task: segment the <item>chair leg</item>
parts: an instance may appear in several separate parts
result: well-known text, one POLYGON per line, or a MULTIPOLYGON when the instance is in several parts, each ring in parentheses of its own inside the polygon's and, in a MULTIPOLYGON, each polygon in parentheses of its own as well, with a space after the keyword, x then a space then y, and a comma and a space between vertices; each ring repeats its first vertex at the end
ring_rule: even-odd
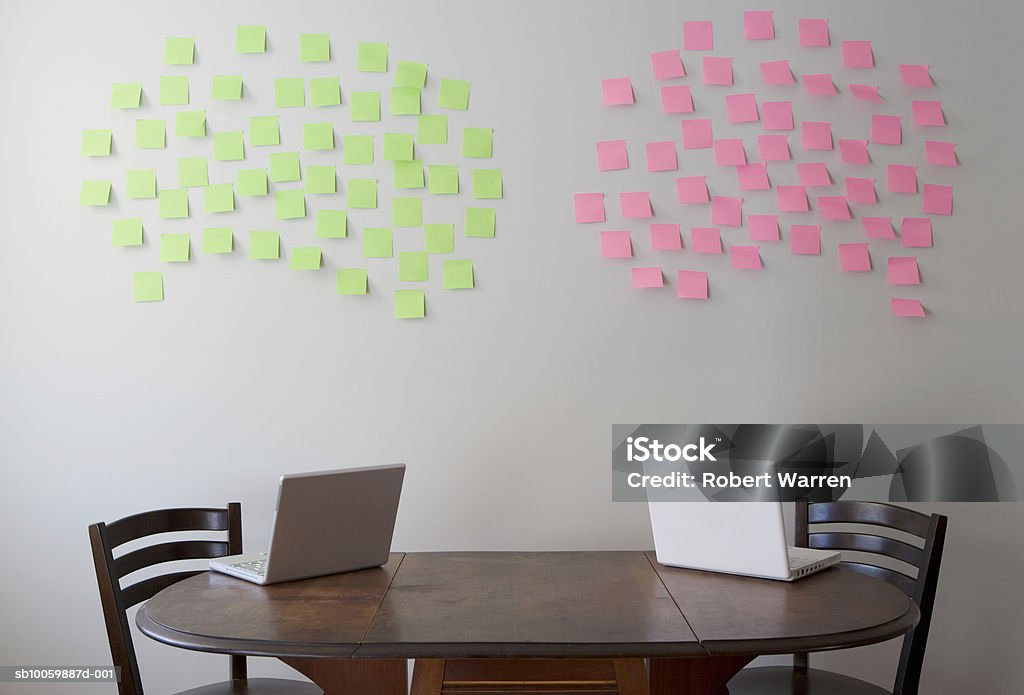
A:
POLYGON ((410 695, 441 695, 446 662, 446 659, 415 659, 410 695))
POLYGON ((644 659, 633 658, 635 659, 614 659, 613 664, 615 675, 618 695, 650 695, 650 687, 644 659))

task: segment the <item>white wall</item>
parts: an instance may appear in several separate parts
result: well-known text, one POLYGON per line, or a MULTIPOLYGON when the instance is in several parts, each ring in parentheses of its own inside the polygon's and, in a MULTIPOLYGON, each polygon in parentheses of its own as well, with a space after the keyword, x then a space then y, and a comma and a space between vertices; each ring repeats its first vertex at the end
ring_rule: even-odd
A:
MULTIPOLYGON (((265 544, 277 475, 290 471, 396 460, 410 465, 395 543, 397 549, 644 548, 651 544, 644 507, 610 502, 610 424, 617 422, 1021 422, 1022 416, 1019 190, 1020 6, 950 2, 776 3, 779 40, 769 47, 742 42, 739 3, 481 2, 250 3, 7 2, 0 7, 3 161, 0 171, 4 242, 0 257, 0 519, 6 529, 0 662, 102 664, 108 660, 84 528, 88 523, 160 506, 243 502, 249 548, 265 544), (208 106, 212 128, 230 127, 255 104, 265 109, 272 76, 340 73, 346 94, 366 77, 354 74, 354 42, 386 39, 395 57, 428 61, 434 94, 440 74, 472 80, 471 112, 452 124, 495 127, 495 163, 505 171, 506 200, 498 204, 498 238, 468 246, 476 263, 478 290, 444 294, 436 276, 428 292, 429 320, 403 323, 390 318, 388 273, 378 273, 376 292, 358 303, 333 294, 333 271, 308 276, 232 258, 196 257, 186 268, 164 268, 167 302, 140 306, 130 302, 130 271, 157 265, 154 245, 137 253, 109 247, 109 219, 131 208, 98 212, 77 207, 78 182, 98 170, 78 156, 81 128, 114 126, 117 151, 110 173, 142 160, 131 144, 131 115, 109 112, 110 82, 140 78, 153 98, 165 34, 195 36, 200 48, 193 93, 203 97, 211 73, 242 70, 254 100, 235 109, 208 106), (595 228, 571 224, 571 193, 600 187, 609 192, 650 186, 663 219, 700 225, 706 212, 684 218, 671 197, 670 177, 647 177, 638 149, 627 177, 597 175, 593 141, 622 135, 647 140, 676 138, 678 122, 657 113, 646 54, 679 45, 683 18, 717 20, 719 53, 736 57, 737 91, 754 83, 759 56, 788 54, 800 73, 824 64, 793 47, 796 17, 828 15, 835 45, 827 61, 836 66, 841 38, 871 38, 888 93, 899 94, 894 69, 899 62, 930 62, 963 166, 944 175, 955 184, 955 216, 936 223, 936 247, 921 254, 925 283, 919 294, 933 315, 923 322, 890 318, 881 252, 869 278, 839 274, 833 242, 860 236, 856 224, 828 236, 822 259, 791 258, 785 245, 764 250, 766 271, 742 274, 712 263, 713 300, 699 306, 628 287, 628 267, 598 258, 595 228), (230 51, 235 23, 267 23, 273 52, 251 70, 230 51), (634 111, 605 111, 598 102, 600 78, 632 74, 641 103, 634 111), (299 67, 296 44, 299 31, 330 31, 336 59, 330 66, 299 67)), ((922 690, 935 694, 1014 691, 1024 680, 1020 643, 1024 509, 1014 505, 948 505, 950 536, 922 690)), ((181 652, 138 638, 145 674, 160 692, 222 677, 224 659, 181 652)), ((890 684, 898 648, 891 644, 821 657, 817 663, 890 684)), ((269 207, 244 203, 232 222, 238 232, 268 224, 269 207)), ((866 137, 864 108, 831 115, 837 131, 866 137)), ((359 256, 352 238, 327 252, 333 264, 359 256)), ((288 226, 286 244, 313 239, 308 226, 288 226)), ((698 104, 722 122, 720 98, 713 92, 698 104)), ((158 164, 163 179, 173 181, 175 145, 158 164)), ((796 95, 797 119, 823 115, 796 95)), ((711 186, 732 187, 731 176, 713 171, 711 186)), ((910 214, 912 206, 890 200, 892 215, 910 214)), ((874 175, 882 182, 886 153, 878 153, 874 175)), ((715 169, 695 156, 692 174, 715 169)), ((921 135, 908 126, 907 141, 920 147, 921 135)), ((154 220, 147 233, 171 229, 154 220)))

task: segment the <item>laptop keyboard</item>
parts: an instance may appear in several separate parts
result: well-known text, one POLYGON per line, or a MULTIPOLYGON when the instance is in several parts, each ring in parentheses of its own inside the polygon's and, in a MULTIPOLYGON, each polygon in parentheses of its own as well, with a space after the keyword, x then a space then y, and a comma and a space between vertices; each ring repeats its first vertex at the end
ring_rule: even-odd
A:
POLYGON ((229 566, 245 572, 257 575, 264 575, 266 571, 266 559, 259 559, 252 561, 236 563, 229 566))

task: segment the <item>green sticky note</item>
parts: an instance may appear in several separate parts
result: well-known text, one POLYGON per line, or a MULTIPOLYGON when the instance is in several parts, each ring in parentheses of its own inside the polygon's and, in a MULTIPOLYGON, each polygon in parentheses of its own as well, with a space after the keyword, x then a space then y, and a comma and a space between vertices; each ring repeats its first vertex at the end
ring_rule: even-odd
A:
POLYGON ((428 254, 425 252, 399 252, 399 280, 402 282, 424 282, 428 280, 428 254))
POLYGON ((209 184, 208 175, 208 165, 206 157, 189 157, 178 159, 178 166, 179 186, 183 188, 205 186, 209 184))
POLYGON ((419 144, 440 144, 442 145, 447 143, 447 115, 420 115, 418 119, 417 135, 416 139, 419 144))
POLYGON ((112 246, 138 246, 143 244, 143 226, 141 218, 114 219, 112 233, 112 246))
POLYGON ((111 189, 111 182, 107 180, 84 180, 81 185, 80 194, 80 205, 91 206, 105 206, 109 204, 111 189))
POLYGON ((268 179, 266 169, 248 169, 239 171, 237 180, 238 186, 238 194, 241 196, 266 196, 268 193, 268 179))
POLYGON ((207 185, 204 190, 204 211, 207 213, 217 213, 234 211, 234 192, 232 183, 222 183, 207 185))
POLYGON ((310 98, 312 106, 333 106, 341 104, 340 84, 338 78, 332 77, 310 78, 310 98))
POLYGON ((470 289, 474 287, 474 277, 472 261, 468 260, 446 260, 443 264, 443 287, 446 289, 470 289))
POLYGON ((158 195, 158 213, 160 218, 165 219, 172 219, 187 218, 189 215, 189 207, 187 190, 182 188, 180 189, 173 189, 161 190, 158 195))
POLYGON ((244 154, 243 135, 242 131, 231 131, 227 132, 218 132, 214 134, 214 158, 219 161, 236 161, 244 159, 244 154))
POLYGON ((458 166, 453 165, 430 165, 428 168, 428 192, 431 194, 459 194, 458 166))
POLYGON ((380 94, 377 92, 353 92, 351 99, 351 120, 355 122, 375 122, 380 121, 380 94))
POLYGON ((126 194, 128 199, 151 199, 156 197, 156 171, 153 169, 140 169, 138 170, 128 170, 126 176, 126 194))
POLYGON ((135 272, 133 275, 133 289, 134 301, 140 302, 163 301, 164 297, 162 282, 162 273, 158 272, 135 272))
POLYGON ((388 55, 387 44, 383 43, 361 42, 358 47, 358 54, 357 67, 360 72, 371 72, 380 73, 387 72, 388 55))
POLYGON ((196 110, 192 111, 180 111, 175 114, 175 135, 179 137, 204 137, 206 134, 206 112, 203 110, 196 110))
POLYGON ((306 170, 306 192, 314 194, 333 194, 337 192, 336 179, 336 166, 308 166, 306 170))
POLYGON ((374 163, 374 141, 373 136, 367 135, 345 135, 343 138, 343 160, 346 165, 369 165, 374 163))
POLYGON ((300 34, 300 62, 326 62, 331 60, 329 35, 325 33, 317 33, 313 34, 300 34))
POLYGON ((275 152, 270 154, 269 158, 270 164, 270 180, 275 183, 300 181, 300 161, 298 152, 275 152))
POLYGON ((423 162, 419 160, 412 160, 410 161, 396 161, 393 163, 394 171, 394 187, 397 189, 412 189, 424 187, 424 181, 423 162))
POLYGON ((346 212, 343 210, 318 210, 316 217, 316 233, 319 238, 345 238, 347 235, 347 223, 346 212))
POLYGON ((142 149, 161 149, 165 147, 166 141, 166 136, 165 121, 162 119, 136 119, 136 147, 142 149))
POLYGON ((296 247, 292 249, 289 265, 290 269, 297 270, 319 270, 321 266, 322 252, 320 248, 316 247, 296 247))
POLYGON ((425 224, 424 245, 424 251, 429 254, 448 254, 454 252, 454 224, 425 224))
POLYGON ((468 109, 468 103, 470 86, 470 82, 442 77, 440 87, 439 104, 441 108, 451 109, 464 111, 468 109))
POLYGON ((462 149, 462 156, 469 158, 492 158, 493 131, 489 128, 464 128, 463 132, 462 149))
POLYGON ((266 27, 258 25, 240 25, 236 27, 236 52, 241 53, 264 53, 266 49, 266 27))
POLYGON ((110 104, 111 108, 128 109, 139 108, 141 103, 142 89, 141 83, 114 83, 112 89, 112 95, 110 104))
POLYGON ((303 78, 277 78, 275 81, 275 103, 278 108, 284 108, 301 107, 305 106, 305 95, 304 82, 303 78))
POLYGON ((278 219, 291 219, 304 218, 306 214, 304 191, 300 189, 294 189, 290 190, 279 190, 275 192, 275 213, 278 219))
POLYGON ((407 197, 392 197, 393 227, 418 227, 422 225, 422 200, 419 198, 407 197))
POLYGON ((211 98, 221 100, 240 100, 242 97, 243 84, 241 75, 216 75, 213 79, 211 94, 211 98))
POLYGON ((327 150, 334 149, 334 135, 332 123, 328 122, 326 123, 314 123, 304 124, 303 133, 304 148, 307 150, 327 150))
POLYGON ((396 319, 413 319, 424 318, 425 314, 425 296, 423 290, 400 289, 394 291, 394 315, 396 319))
POLYGON ((350 179, 347 188, 347 207, 351 209, 361 208, 364 209, 375 209, 377 206, 377 181, 374 179, 350 179))
POLYGON ((368 227, 363 229, 363 256, 366 258, 391 258, 393 254, 392 231, 390 228, 380 228, 368 227))
POLYGON ((165 75, 160 77, 159 88, 159 99, 161 105, 189 105, 189 85, 187 76, 179 75, 165 75))
POLYGON ((190 257, 190 236, 187 234, 179 233, 171 234, 165 233, 160 235, 159 256, 161 262, 187 262, 190 257))
POLYGON ((205 254, 212 254, 231 253, 233 250, 233 237, 231 228, 227 227, 220 227, 216 228, 206 228, 203 230, 202 245, 202 252, 205 254))
POLYGON ((494 208, 487 208, 467 207, 465 233, 467 237, 492 238, 495 236, 495 219, 496 217, 494 208))
POLYGON ((249 138, 251 146, 275 146, 280 144, 279 116, 252 116, 249 120, 250 129, 249 138))
POLYGON ((503 197, 502 182, 502 170, 498 169, 478 169, 473 171, 472 184, 472 197, 479 199, 499 199, 503 197))
POLYGON ((346 295, 363 295, 367 294, 367 273, 365 269, 359 268, 339 268, 337 272, 337 294, 346 295))
POLYGON ((190 38, 172 37, 165 38, 164 63, 168 65, 192 65, 194 62, 194 54, 195 44, 194 39, 190 38))
POLYGON ((251 231, 249 239, 249 259, 270 260, 278 259, 280 255, 280 243, 279 234, 274 231, 251 231))
POLYGON ((427 64, 410 61, 399 61, 396 72, 395 82, 395 86, 402 87, 408 87, 420 90, 424 88, 426 80, 427 64))
POLYGON ((391 115, 418 115, 421 113, 420 90, 412 87, 397 87, 392 87, 391 94, 390 111, 391 115))
POLYGON ((413 138, 412 134, 404 133, 385 133, 383 144, 383 159, 387 161, 411 161, 413 158, 413 138))
POLYGON ((112 132, 108 129, 85 129, 83 133, 81 145, 81 154, 84 156, 109 156, 111 153, 112 139, 112 132))

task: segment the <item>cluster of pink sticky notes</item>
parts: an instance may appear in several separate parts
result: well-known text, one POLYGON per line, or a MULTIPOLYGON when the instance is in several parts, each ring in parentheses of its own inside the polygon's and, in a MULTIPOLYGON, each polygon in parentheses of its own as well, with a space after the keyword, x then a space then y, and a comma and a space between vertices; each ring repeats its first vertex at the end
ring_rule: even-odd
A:
POLYGON ((786 161, 791 159, 787 136, 786 135, 771 135, 759 135, 758 139, 760 158, 766 162, 771 161, 786 161))
POLYGON ((660 81, 673 78, 684 77, 686 73, 678 50, 674 49, 673 50, 657 52, 650 54, 650 59, 655 78, 656 80, 660 81))
POLYGON ((629 230, 617 230, 601 232, 601 248, 602 256, 606 258, 629 258, 633 255, 629 230))
POLYGON ((831 74, 805 74, 803 80, 806 91, 810 94, 824 96, 834 96, 838 93, 834 84, 831 74))
POLYGON ((934 84, 930 75, 929 67, 926 65, 900 64, 899 70, 902 80, 906 86, 922 88, 931 88, 934 84))
POLYGON ((886 217, 862 217, 861 221, 867 237, 877 239, 892 240, 896 238, 894 229, 890 218, 886 217))
POLYGON ((844 221, 852 219, 846 196, 819 196, 817 199, 819 213, 823 219, 837 221, 844 221))
POLYGON ((891 305, 892 313, 898 317, 925 317, 925 312, 919 300, 903 298, 891 298, 891 305))
POLYGON ((629 167, 626 140, 614 140, 612 141, 601 141, 597 143, 598 170, 602 171, 621 170, 629 167))
POLYGON ((792 225, 790 231, 791 253, 797 255, 820 255, 821 251, 820 232, 820 225, 792 225))
POLYGON ((798 20, 799 41, 801 46, 808 47, 826 47, 830 45, 830 39, 827 19, 804 18, 798 20))
POLYGON ((678 280, 677 295, 680 298, 697 299, 708 299, 708 273, 701 271, 696 271, 680 270, 678 273, 678 280))
POLYGON ((660 267, 636 267, 632 269, 632 286, 635 288, 655 288, 664 286, 662 271, 660 267))
POLYGON ((649 218, 653 216, 652 209, 648 192, 624 192, 619 195, 621 213, 624 218, 649 218))
POLYGON ((842 243, 838 245, 839 251, 840 267, 843 272, 869 272, 871 269, 871 261, 867 243, 842 243))
POLYGON ((686 119, 681 122, 682 134, 682 143, 683 149, 706 149, 713 147, 713 134, 712 121, 709 119, 686 119))
POLYGON ((887 273, 888 283, 892 285, 920 285, 920 278, 918 262, 916 256, 906 256, 904 257, 888 257, 887 273))
POLYGON ((656 250, 675 251, 682 250, 682 244, 679 224, 655 223, 650 224, 650 238, 652 248, 656 250))
POLYGON ((775 38, 773 15, 773 11, 769 10, 761 11, 745 11, 743 16, 744 24, 744 38, 748 40, 770 40, 775 38))
POLYGON ((694 252, 704 254, 721 254, 722 250, 721 244, 720 231, 718 228, 694 227, 691 230, 692 245, 694 252))
POLYGON ((763 117, 763 121, 764 129, 768 131, 790 131, 794 129, 793 110, 791 101, 779 101, 777 102, 763 102, 761 106, 763 117))
POLYGON ((875 182, 873 178, 853 177, 847 176, 845 182, 847 197, 850 202, 861 204, 877 204, 878 201, 875 189, 875 182))
POLYGON ((925 147, 927 162, 931 165, 940 166, 955 167, 958 165, 957 158, 955 151, 955 144, 950 142, 936 141, 925 141, 925 147))
POLYGON ((728 118, 731 123, 742 123, 759 121, 759 117, 756 98, 753 93, 728 95, 726 98, 726 105, 728 118))
POLYGON ((770 185, 765 162, 757 162, 736 166, 738 177, 740 190, 746 191, 761 190, 770 190, 770 185))
POLYGON ((776 242, 780 240, 780 233, 777 215, 765 214, 753 214, 748 216, 748 224, 751 241, 769 241, 776 242))
POLYGON ((873 114, 871 120, 871 142, 878 144, 898 145, 902 144, 901 117, 895 115, 873 114))
POLYGON ((866 101, 877 103, 882 103, 882 99, 880 95, 878 86, 858 84, 851 83, 848 86, 851 93, 855 98, 866 101))
POLYGON ((904 217, 901 223, 901 243, 903 247, 910 248, 928 248, 933 246, 933 237, 931 220, 927 218, 904 217))
POLYGON ((690 86, 685 85, 667 85, 662 87, 660 91, 661 95, 662 107, 663 112, 668 113, 690 113, 694 110, 690 86))
POLYGON ((687 176, 676 179, 677 194, 680 203, 687 204, 701 204, 710 202, 705 176, 687 176))
POLYGON ((736 227, 742 226, 742 210, 743 198, 739 197, 719 196, 712 196, 712 224, 736 227))
POLYGON ((683 50, 706 51, 713 50, 714 46, 713 31, 713 25, 711 21, 684 21, 683 26, 683 50))
POLYGON ((923 187, 922 202, 922 212, 930 214, 948 216, 952 214, 953 194, 953 186, 926 183, 923 187))
POLYGON ((660 171, 672 171, 678 168, 676 148, 674 141, 663 141, 661 142, 651 142, 646 144, 647 167, 649 171, 655 172, 660 171))
POLYGON ((874 62, 871 42, 859 40, 848 40, 841 43, 844 67, 855 68, 870 68, 874 67, 874 62))
POLYGON ((703 84, 708 85, 729 86, 733 86, 732 58, 724 57, 704 56, 703 61, 703 84))
POLYGON ((802 123, 802 145, 805 150, 833 150, 832 127, 831 122, 818 122, 806 121, 802 123))
POLYGON ((840 139, 839 144, 842 160, 847 163, 865 165, 870 165, 871 161, 868 151, 868 141, 857 139, 840 139))
POLYGON ((796 185, 780 185, 776 187, 777 202, 779 210, 783 212, 808 212, 809 206, 805 187, 796 185))
POLYGON ((606 106, 627 105, 635 103, 634 94, 630 78, 615 78, 602 80, 601 84, 603 101, 606 106))
POLYGON ((574 199, 575 217, 576 223, 597 223, 606 221, 604 205, 604 193, 581 193, 574 195, 574 199))
POLYGON ((739 269, 762 269, 762 264, 759 252, 759 247, 755 245, 729 245, 729 252, 730 261, 733 267, 739 269))
POLYGON ((887 167, 887 188, 889 192, 909 194, 917 194, 917 189, 916 166, 912 165, 890 164, 887 167))
POLYGON ((912 103, 912 112, 915 124, 921 126, 944 126, 946 124, 941 101, 929 100, 914 100, 912 103))
POLYGON ((832 185, 831 177, 826 164, 823 162, 814 162, 812 163, 797 163, 797 170, 802 187, 828 187, 832 185))
POLYGON ((746 164, 747 161, 742 138, 732 138, 728 139, 719 139, 714 141, 714 148, 716 163, 720 166, 733 166, 746 164))
POLYGON ((788 60, 779 60, 777 61, 768 61, 760 63, 760 68, 762 73, 762 77, 766 84, 771 85, 785 85, 794 84, 795 80, 790 67, 788 60))

